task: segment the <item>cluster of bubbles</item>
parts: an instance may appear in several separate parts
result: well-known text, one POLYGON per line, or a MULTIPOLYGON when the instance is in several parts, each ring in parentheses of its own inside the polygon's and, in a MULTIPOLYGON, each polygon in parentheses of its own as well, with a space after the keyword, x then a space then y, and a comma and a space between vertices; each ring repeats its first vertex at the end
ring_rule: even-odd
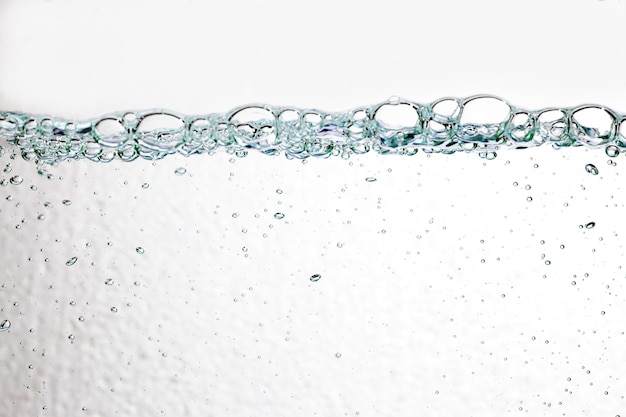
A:
POLYGON ((0 111, 0 140, 8 140, 19 147, 24 159, 53 164, 66 159, 87 159, 102 162, 118 159, 129 161, 139 158, 154 160, 176 153, 185 155, 212 153, 221 148, 244 157, 251 148, 269 155, 285 154, 289 158, 298 158, 340 156, 344 158, 373 151, 383 154, 415 155, 419 149, 428 153, 478 152, 483 158, 494 158, 498 149, 518 149, 550 144, 556 148, 573 146, 604 147, 608 156, 615 157, 626 147, 626 116, 601 105, 584 105, 568 108, 549 108, 532 111, 518 108, 497 97, 484 95, 463 98, 443 98, 426 105, 395 97, 381 103, 344 112, 332 112, 257 104, 236 108, 227 113, 187 116, 163 109, 134 112, 120 112, 85 121, 74 121, 52 117, 0 111))

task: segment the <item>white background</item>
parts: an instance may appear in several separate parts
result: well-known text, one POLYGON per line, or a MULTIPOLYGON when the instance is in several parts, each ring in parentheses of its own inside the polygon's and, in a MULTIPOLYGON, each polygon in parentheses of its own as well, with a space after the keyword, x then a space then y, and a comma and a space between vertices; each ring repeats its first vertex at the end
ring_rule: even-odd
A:
MULTIPOLYGON (((169 157, 153 166, 145 160, 126 164, 67 163, 53 170, 53 181, 37 175, 34 164, 2 156, 3 179, 19 173, 25 183, 0 188, 0 320, 10 319, 13 327, 0 335, 0 416, 47 415, 335 416, 548 415, 626 416, 623 350, 624 338, 623 208, 622 157, 611 167, 603 151, 541 149, 501 153, 493 162, 466 155, 403 158, 369 155, 349 160, 310 160, 307 164, 256 155, 230 162, 230 156, 169 157), (601 174, 593 177, 583 170, 586 163, 596 163, 601 174), (307 279, 316 272, 323 276, 315 285, 307 279), (182 177, 172 173, 179 165, 188 169, 182 177), (74 255, 80 259, 70 268, 64 263, 74 255), (286 214, 281 222, 272 217, 278 210, 286 214), (594 230, 577 227, 596 220, 594 230)), ((221 112, 250 101, 338 110, 381 101, 394 94, 425 103, 440 97, 492 93, 527 108, 598 103, 626 111, 626 83, 621 37, 626 7, 623 1, 489 1, 375 2, 25 1, 1 0, 0 5, 0 109, 84 119, 117 110, 163 107, 186 113, 221 112)))

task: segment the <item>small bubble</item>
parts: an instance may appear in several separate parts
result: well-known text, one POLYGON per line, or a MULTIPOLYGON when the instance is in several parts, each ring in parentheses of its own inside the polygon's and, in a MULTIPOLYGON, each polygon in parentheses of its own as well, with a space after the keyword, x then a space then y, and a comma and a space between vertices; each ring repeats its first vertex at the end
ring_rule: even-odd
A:
POLYGON ((368 182, 375 182, 377 179, 374 177, 367 177, 365 180, 368 182))
POLYGON ((70 300, 69 305, 73 307, 76 306, 76 302, 75 301, 71 301, 70 300))
POLYGON ((277 189, 276 192, 278 194, 282 194, 283 192, 283 190, 281 189, 277 189))
POLYGON ((239 213, 237 212, 235 212, 231 214, 232 218, 237 218, 239 215, 239 213))
POLYGON ((607 156, 613 158, 618 156, 620 152, 618 147, 614 145, 610 145, 606 147, 605 151, 607 156))
POLYGON ((244 246, 243 248, 242 246, 242 251, 244 252, 248 252, 248 248, 244 246))
POLYGON ((79 257, 73 256, 75 257, 70 258, 66 263, 67 266, 72 266, 77 262, 78 258, 79 257))
POLYGON ((116 313, 118 310, 116 307, 111 307, 111 312, 116 313))
POLYGON ((105 285, 112 286, 114 284, 114 280, 110 278, 109 278, 104 281, 105 285))
POLYGON ((528 198, 527 196, 527 201, 530 202, 534 201, 533 200, 533 198, 529 196, 528 198))
POLYGON ((10 183, 14 185, 19 185, 23 182, 23 178, 18 175, 17 175, 10 178, 10 183))
POLYGON ((605 311, 601 311, 601 315, 605 315, 606 314, 605 311))
POLYGON ((72 341, 76 340, 75 339, 75 336, 73 334, 69 334, 71 335, 68 335, 68 339, 72 341))
POLYGON ((545 265, 549 265, 547 266, 551 265, 551 261, 550 260, 546 260, 545 263, 545 265))
POLYGON ((341 356, 341 353, 337 352, 335 355, 336 358, 341 358, 342 354, 341 356))
POLYGON ((145 252, 145 250, 141 247, 136 247, 136 252, 139 254, 144 254, 145 252))
POLYGON ((530 190, 532 188, 531 185, 526 185, 525 188, 526 190, 530 190))
POLYGON ((596 224, 595 222, 590 222, 585 225, 585 228, 590 229, 594 228, 596 224))
POLYGON ((593 175, 598 175, 599 171, 597 167, 595 165, 591 164, 587 164, 585 167, 586 172, 587 172, 593 175))
POLYGON ((71 200, 65 199, 63 201, 62 199, 62 204, 66 206, 70 206, 72 204, 71 200))
POLYGON ((85 320, 86 319, 82 316, 79 316, 78 319, 79 321, 84 322, 85 320))
POLYGON ((182 167, 178 167, 174 172, 177 176, 181 176, 185 174, 186 172, 186 168, 182 167))
POLYGON ((37 219, 41 221, 45 219, 45 215, 43 214, 39 214, 37 217, 37 219))
POLYGON ((319 274, 315 274, 313 275, 309 278, 311 282, 316 282, 320 280, 321 279, 321 275, 319 274))
POLYGON ((11 326, 11 322, 7 319, 0 321, 0 332, 8 331, 11 326))
POLYGON ((565 247, 565 245, 561 244, 560 247, 560 249, 564 249, 565 247))
POLYGON ((513 186, 517 187, 518 186, 518 182, 513 182, 513 186))
POLYGON ((278 212, 274 214, 274 218, 279 220, 284 218, 286 216, 282 213, 278 212))
POLYGON ((146 189, 149 188, 149 184, 147 183, 143 183, 141 187, 142 189, 146 189))

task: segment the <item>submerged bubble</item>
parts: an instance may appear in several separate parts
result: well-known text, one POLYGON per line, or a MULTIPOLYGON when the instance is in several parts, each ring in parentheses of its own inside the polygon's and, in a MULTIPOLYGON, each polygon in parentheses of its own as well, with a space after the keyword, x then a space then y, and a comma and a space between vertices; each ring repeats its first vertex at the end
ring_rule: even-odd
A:
POLYGON ((0 332, 7 331, 11 326, 11 322, 7 319, 0 321, 0 332))
POLYGON ((14 185, 19 185, 23 182, 23 178, 18 175, 17 175, 10 178, 10 183, 14 185))
POLYGON ((71 266, 75 264, 77 262, 78 258, 79 257, 73 256, 75 257, 70 258, 66 263, 67 266, 71 266))
POLYGON ((309 278, 311 282, 316 282, 320 280, 321 279, 321 275, 319 274, 315 274, 313 275, 309 278))
POLYGON ((590 229, 594 228, 596 224, 595 222, 590 222, 585 225, 585 228, 590 229))
POLYGON ((70 206, 72 204, 71 200, 67 199, 63 199, 65 200, 62 200, 62 204, 66 206, 70 206))
POLYGON ((175 169, 174 173, 179 176, 181 176, 185 174, 186 172, 186 168, 182 167, 178 167, 180 168, 175 169))
POLYGON ((274 218, 279 220, 284 218, 286 216, 282 213, 278 212, 274 214, 274 218))
POLYGON ((145 252, 145 250, 141 247, 136 247, 136 252, 139 254, 144 254, 145 252))
POLYGON ((377 179, 374 177, 367 177, 365 180, 368 182, 375 182, 377 179))
POLYGON ((618 147, 614 145, 610 145, 606 147, 605 151, 606 155, 612 158, 616 157, 618 156, 620 152, 618 147))
POLYGON ((593 175, 598 175, 599 171, 597 167, 595 165, 591 164, 587 164, 585 167, 586 172, 587 172, 593 175))
POLYGON ((106 285, 110 286, 114 284, 114 280, 110 278, 109 278, 104 281, 105 285, 106 285))

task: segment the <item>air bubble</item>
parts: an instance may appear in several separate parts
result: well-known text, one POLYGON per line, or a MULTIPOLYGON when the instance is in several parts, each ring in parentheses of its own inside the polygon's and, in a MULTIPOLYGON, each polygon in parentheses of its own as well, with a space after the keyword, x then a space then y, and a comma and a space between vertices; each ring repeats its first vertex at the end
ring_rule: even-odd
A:
POLYGON ((72 204, 71 200, 65 199, 63 201, 62 199, 62 204, 66 206, 70 206, 72 204))
POLYGON ((378 180, 374 177, 368 177, 364 180, 367 182, 371 182, 369 183, 374 182, 378 180))
POLYGON ((286 216, 282 213, 279 212, 274 214, 274 218, 279 220, 284 218, 286 216))
POLYGON ((10 183, 14 185, 18 185, 22 184, 23 180, 23 178, 18 175, 17 175, 10 178, 10 183))
POLYGON ((138 254, 144 254, 145 252, 145 250, 141 247, 136 247, 136 249, 135 249, 138 254))
POLYGON ((319 274, 315 274, 313 275, 309 278, 311 282, 316 282, 320 280, 321 279, 321 275, 319 274))
POLYGON ((114 280, 110 278, 109 278, 104 281, 105 285, 112 286, 114 284, 114 280))
POLYGON ((187 170, 183 167, 178 167, 180 168, 175 169, 174 173, 178 176, 181 176, 185 174, 187 170))
POLYGON ((620 152, 618 147, 614 145, 610 145, 606 147, 605 151, 606 155, 612 158, 617 157, 620 153, 620 152))
POLYGON ((11 326, 11 322, 7 319, 0 321, 0 332, 3 332, 9 330, 11 326))
POLYGON ((75 257, 70 258, 66 263, 67 266, 72 266, 77 262, 78 258, 79 257, 73 256, 75 257))
POLYGON ((598 175, 599 171, 597 167, 595 165, 591 164, 587 164, 585 167, 586 172, 587 172, 593 175, 598 175))
POLYGON ((595 227, 596 223, 594 222, 590 222, 585 225, 586 230, 587 229, 593 229, 595 227))

